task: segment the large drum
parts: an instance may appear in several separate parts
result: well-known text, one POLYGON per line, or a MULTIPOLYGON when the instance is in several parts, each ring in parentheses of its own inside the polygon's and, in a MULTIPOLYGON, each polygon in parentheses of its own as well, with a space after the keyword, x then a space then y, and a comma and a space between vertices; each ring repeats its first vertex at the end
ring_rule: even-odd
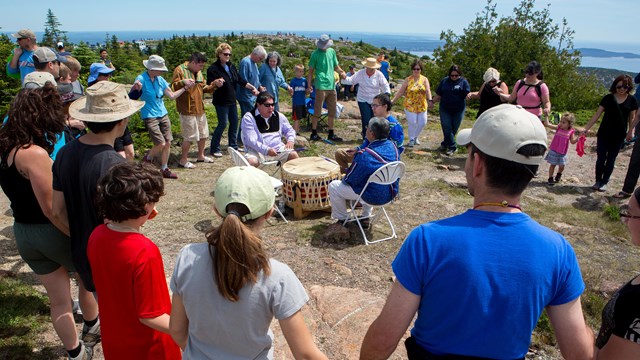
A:
POLYGON ((335 163, 320 157, 306 157, 287 161, 282 167, 283 194, 285 198, 287 206, 294 208, 295 203, 301 204, 302 210, 311 211, 326 209, 330 207, 328 188, 330 182, 340 178, 339 166, 335 163), (299 198, 295 195, 299 189, 299 198))

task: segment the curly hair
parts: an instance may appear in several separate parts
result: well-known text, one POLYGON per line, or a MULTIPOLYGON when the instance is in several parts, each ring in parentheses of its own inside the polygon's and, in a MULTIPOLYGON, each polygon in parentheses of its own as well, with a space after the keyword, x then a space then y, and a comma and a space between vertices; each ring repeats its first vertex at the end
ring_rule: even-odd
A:
POLYGON ((227 43, 223 42, 218 45, 216 49, 216 55, 218 58, 222 54, 224 50, 227 50, 232 51, 232 47, 227 43))
POLYGON ((100 216, 113 221, 119 222, 131 219, 135 219, 146 214, 145 206, 150 203, 157 203, 164 194, 164 184, 162 176, 159 170, 149 164, 141 163, 122 162, 115 165, 100 179, 97 189, 96 200, 96 205, 100 216))
POLYGON ((66 116, 63 103, 55 87, 48 82, 44 87, 35 89, 21 89, 10 104, 8 115, 8 120, 0 129, 0 152, 7 152, 14 148, 19 147, 27 148, 32 145, 40 146, 50 154, 52 153, 58 134, 63 133, 66 116))

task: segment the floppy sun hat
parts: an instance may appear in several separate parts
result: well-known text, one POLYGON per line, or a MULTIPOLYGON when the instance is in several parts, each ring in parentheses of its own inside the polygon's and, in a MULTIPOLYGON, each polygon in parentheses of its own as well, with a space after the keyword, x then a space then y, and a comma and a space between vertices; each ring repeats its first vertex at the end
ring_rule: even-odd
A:
POLYGON ((165 64, 165 60, 161 57, 157 55, 151 55, 148 60, 143 60, 143 64, 148 70, 167 71, 169 71, 168 70, 165 64))
POLYGON ((228 204, 239 203, 244 205, 248 208, 250 213, 241 217, 243 221, 255 219, 265 214, 273 207, 275 200, 275 192, 269 175, 265 172, 251 166, 243 166, 239 167, 232 167, 224 171, 217 181, 215 189, 215 206, 218 213, 224 217, 228 216, 227 209, 228 204))
POLYGON ((73 118, 84 121, 101 123, 117 121, 128 117, 138 111, 144 106, 145 102, 130 99, 124 85, 108 81, 101 81, 86 89, 86 95, 70 104, 69 113, 73 118))
POLYGON ((502 104, 484 111, 476 121, 471 129, 464 129, 459 132, 456 140, 459 145, 465 145, 472 143, 485 154, 502 159, 528 165, 539 165, 544 156, 526 156, 516 153, 523 145, 536 144, 542 145, 546 148, 547 135, 544 127, 538 118, 518 105, 502 104))
POLYGON ((378 61, 374 58, 371 57, 367 58, 361 62, 366 68, 377 69, 381 67, 381 64, 377 62, 378 61))
POLYGON ((333 45, 333 40, 326 34, 322 34, 316 41, 315 43, 318 49, 325 50, 333 45))

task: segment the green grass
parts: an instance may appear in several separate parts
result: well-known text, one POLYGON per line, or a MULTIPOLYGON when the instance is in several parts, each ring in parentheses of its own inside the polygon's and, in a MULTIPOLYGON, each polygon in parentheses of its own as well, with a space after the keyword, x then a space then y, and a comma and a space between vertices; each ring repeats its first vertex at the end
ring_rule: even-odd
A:
POLYGON ((0 281, 0 359, 49 359, 56 358, 54 349, 48 348, 34 355, 33 351, 39 340, 39 335, 43 328, 43 325, 50 321, 48 299, 31 286, 16 279, 2 277, 0 281))

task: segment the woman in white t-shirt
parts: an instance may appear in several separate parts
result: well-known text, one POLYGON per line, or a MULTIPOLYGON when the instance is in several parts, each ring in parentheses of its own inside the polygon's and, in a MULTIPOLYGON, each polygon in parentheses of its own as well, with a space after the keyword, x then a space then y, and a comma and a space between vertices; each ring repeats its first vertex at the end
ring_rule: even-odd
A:
POLYGON ((268 174, 251 166, 228 168, 218 179, 215 190, 215 211, 222 219, 222 223, 206 233, 207 243, 191 244, 184 247, 178 256, 170 285, 173 295, 170 328, 172 337, 184 351, 184 359, 273 359, 273 335, 269 328, 273 317, 279 320, 279 324, 293 354, 296 359, 326 359, 325 355, 317 348, 305 324, 301 309, 309 299, 299 280, 288 266, 268 257, 264 249, 259 234, 266 220, 273 214, 274 190, 268 174))

